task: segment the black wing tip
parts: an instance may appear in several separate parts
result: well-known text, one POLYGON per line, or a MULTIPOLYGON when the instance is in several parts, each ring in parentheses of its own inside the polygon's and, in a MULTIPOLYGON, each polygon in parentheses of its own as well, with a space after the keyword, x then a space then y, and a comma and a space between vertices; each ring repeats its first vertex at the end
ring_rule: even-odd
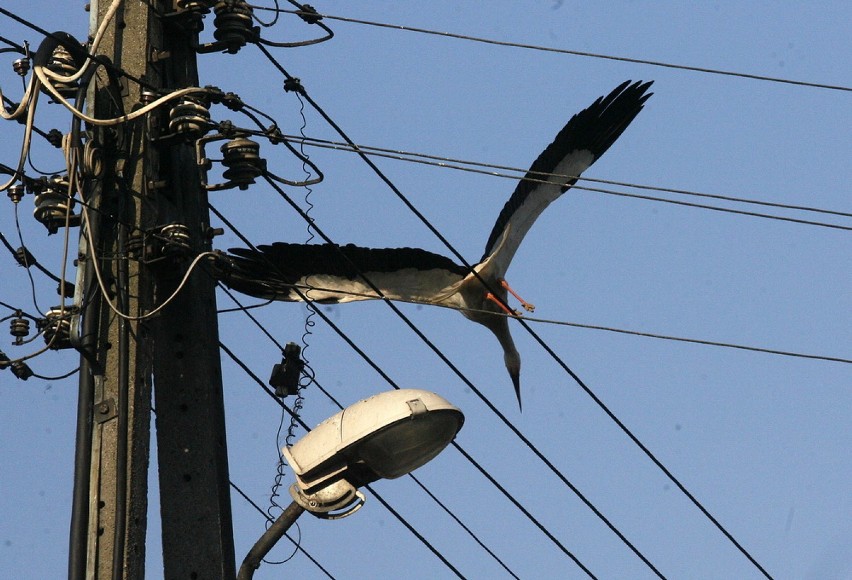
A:
MULTIPOLYGON (((597 98, 592 104, 572 116, 557 134, 553 141, 536 159, 501 211, 487 241, 481 261, 487 259, 513 213, 519 207, 541 179, 552 171, 559 161, 572 152, 586 150, 593 155, 593 162, 600 158, 627 128, 643 108, 645 103, 653 93, 648 92, 654 81, 625 80, 608 94, 597 98)), ((564 185, 563 192, 571 186, 572 182, 564 185)))

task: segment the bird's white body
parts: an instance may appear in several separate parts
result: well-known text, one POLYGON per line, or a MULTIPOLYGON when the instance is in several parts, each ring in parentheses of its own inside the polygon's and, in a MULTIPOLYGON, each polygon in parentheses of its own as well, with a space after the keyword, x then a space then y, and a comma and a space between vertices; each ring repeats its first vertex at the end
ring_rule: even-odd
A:
POLYGON ((380 298, 456 308, 467 318, 484 325, 495 334, 504 351, 504 361, 511 377, 520 403, 520 358, 509 331, 505 274, 521 242, 540 214, 575 183, 579 175, 607 150, 641 110, 650 93, 646 92, 651 83, 632 83, 628 81, 571 118, 548 147, 539 155, 502 210, 489 237, 482 259, 471 267, 459 265, 448 258, 416 248, 382 248, 376 249, 328 244, 304 245, 280 243, 259 247, 259 252, 235 248, 221 276, 224 282, 235 289, 257 297, 289 301, 309 300, 321 303, 339 303, 380 298))

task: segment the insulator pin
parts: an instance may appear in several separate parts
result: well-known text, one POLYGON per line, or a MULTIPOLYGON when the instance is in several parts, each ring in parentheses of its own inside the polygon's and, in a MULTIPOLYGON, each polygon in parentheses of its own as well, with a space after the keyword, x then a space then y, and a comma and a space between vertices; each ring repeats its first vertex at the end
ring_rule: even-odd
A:
POLYGON ((70 329, 71 325, 70 316, 73 312, 68 308, 63 309, 57 306, 47 311, 43 323, 43 336, 46 344, 50 349, 57 350, 71 348, 70 335, 70 329))
POLYGON ((170 110, 169 117, 169 129, 171 133, 184 135, 189 140, 197 139, 207 132, 210 121, 210 114, 208 109, 204 102, 198 99, 190 97, 184 97, 170 110))
POLYGON ((12 66, 15 73, 22 77, 25 77, 29 71, 31 66, 31 61, 27 58, 19 58, 14 61, 12 66))
POLYGON ((255 41, 258 36, 258 30, 252 26, 253 9, 243 0, 222 0, 214 6, 215 17, 214 22, 215 29, 214 36, 218 43, 224 46, 226 51, 231 54, 236 53, 249 42, 255 41))
POLYGON ((10 333, 15 339, 14 344, 19 345, 23 344, 23 338, 29 335, 30 331, 30 320, 21 316, 20 318, 13 318, 10 322, 10 333))
POLYGON ((227 168, 222 175, 234 186, 238 186, 242 190, 246 190, 248 186, 255 183, 255 178, 263 174, 265 170, 265 162, 259 155, 259 144, 251 140, 243 138, 236 138, 222 145, 221 150, 223 157, 222 163, 227 168))
POLYGON ((188 227, 182 224, 176 223, 163 226, 160 230, 158 238, 162 244, 161 249, 162 256, 184 257, 189 255, 192 251, 191 238, 188 227))
POLYGON ((49 235, 56 233, 60 227, 64 227, 66 223, 70 226, 78 226, 80 222, 80 215, 72 213, 76 203, 73 197, 69 196, 67 178, 56 176, 50 180, 45 188, 35 196, 34 218, 47 227, 49 235))
MULTIPOLYGON (((57 74, 64 76, 69 76, 73 75, 78 71, 77 66, 72 56, 64 46, 60 45, 55 48, 46 68, 57 74)), ((76 96, 79 86, 78 82, 66 82, 53 80, 52 84, 59 94, 67 99, 76 96)))
POLYGON ((7 195, 12 202, 17 204, 23 197, 25 193, 25 189, 23 185, 19 184, 15 184, 7 189, 7 195))

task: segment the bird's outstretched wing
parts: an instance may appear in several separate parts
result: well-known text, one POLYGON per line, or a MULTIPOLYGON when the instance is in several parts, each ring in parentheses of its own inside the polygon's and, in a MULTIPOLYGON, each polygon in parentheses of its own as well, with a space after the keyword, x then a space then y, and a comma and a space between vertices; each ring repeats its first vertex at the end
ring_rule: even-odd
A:
POLYGON ((434 304, 467 274, 468 270, 446 257, 417 248, 393 248, 373 249, 352 245, 275 243, 259 246, 257 251, 241 248, 231 249, 225 264, 219 264, 217 275, 230 288, 258 298, 288 301, 304 301, 304 297, 320 303, 338 303, 381 298, 363 278, 368 278, 388 299, 434 304))
POLYGON ((523 238, 542 211, 576 182, 576 178, 602 155, 621 134, 641 110, 652 93, 646 93, 652 82, 647 83, 626 81, 613 90, 609 95, 599 98, 590 106, 572 117, 552 142, 534 162, 502 210, 488 239, 481 263, 491 257, 489 267, 498 278, 503 276, 523 238), (498 249, 497 255, 491 256, 498 249))

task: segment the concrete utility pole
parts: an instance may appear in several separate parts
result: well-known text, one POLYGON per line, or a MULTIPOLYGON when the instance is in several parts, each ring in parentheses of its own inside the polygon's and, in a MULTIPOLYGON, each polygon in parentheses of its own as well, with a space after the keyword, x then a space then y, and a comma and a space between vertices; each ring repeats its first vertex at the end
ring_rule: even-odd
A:
MULTIPOLYGON (((69 565, 69 578, 144 578, 144 571, 152 384, 155 402, 164 567, 165 578, 235 578, 235 564, 214 281, 198 267, 170 304, 158 313, 138 321, 117 316, 105 297, 99 296, 84 313, 82 340, 92 354, 83 360, 77 448, 91 446, 89 473, 77 456, 69 565), (91 443, 86 440, 86 424, 90 426, 91 443), (76 488, 88 486, 88 498, 76 488)), ((94 140, 104 153, 104 175, 86 186, 96 256, 112 306, 130 317, 144 316, 176 291, 192 257, 211 246, 206 192, 200 186, 192 144, 179 139, 160 138, 167 132, 168 115, 156 112, 130 122, 96 130, 94 140), (146 250, 160 245, 160 255, 146 250)), ((97 52, 152 89, 167 91, 198 85, 195 49, 198 31, 193 22, 161 16, 175 11, 171 0, 132 1, 122 2, 97 52)), ((89 95, 90 113, 97 118, 113 118, 129 112, 150 98, 135 81, 117 78, 101 66, 89 95)), ((93 254, 82 236, 79 282, 89 297, 101 295, 93 270, 93 254)), ((92 2, 92 30, 97 29, 111 2, 92 2)))

